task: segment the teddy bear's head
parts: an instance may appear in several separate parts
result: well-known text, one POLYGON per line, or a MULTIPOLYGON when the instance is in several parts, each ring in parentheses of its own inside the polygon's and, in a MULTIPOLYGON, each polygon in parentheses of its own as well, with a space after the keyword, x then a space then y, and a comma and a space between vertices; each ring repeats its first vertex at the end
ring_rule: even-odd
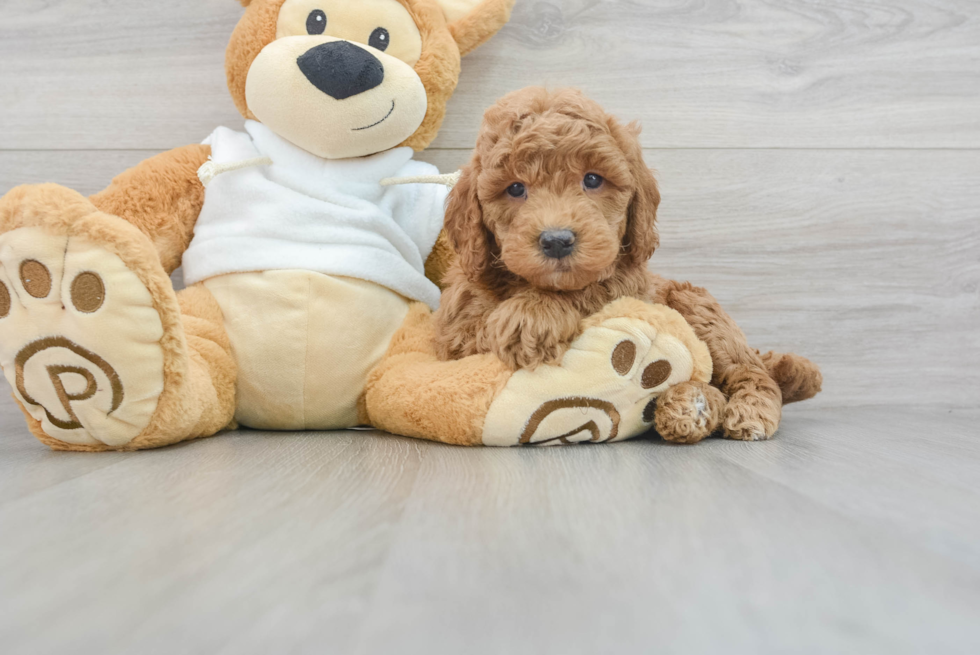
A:
POLYGON ((225 59, 229 88, 242 116, 260 121, 283 138, 316 155, 332 159, 365 156, 403 145, 422 150, 433 141, 443 120, 446 104, 458 82, 461 56, 485 42, 507 22, 514 0, 240 0, 247 10, 232 35, 225 59))

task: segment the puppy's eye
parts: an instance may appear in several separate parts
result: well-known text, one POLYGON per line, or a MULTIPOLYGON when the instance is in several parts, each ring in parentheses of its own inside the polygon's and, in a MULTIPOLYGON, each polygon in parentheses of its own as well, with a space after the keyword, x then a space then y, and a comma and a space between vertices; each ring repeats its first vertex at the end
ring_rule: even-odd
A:
POLYGON ((379 27, 373 31, 370 37, 368 45, 381 51, 385 51, 389 47, 390 41, 390 37, 389 33, 385 28, 379 27))
POLYGON ((525 197, 527 194, 527 190, 524 184, 518 182, 514 183, 507 188, 507 194, 512 197, 517 199, 525 197))
POLYGON ((584 177, 583 184, 586 189, 594 190, 600 188, 604 181, 602 177, 597 174, 589 173, 584 177))
POLYGON ((325 14, 322 10, 313 10, 308 17, 306 26, 309 35, 320 35, 325 32, 327 24, 327 18, 325 14))

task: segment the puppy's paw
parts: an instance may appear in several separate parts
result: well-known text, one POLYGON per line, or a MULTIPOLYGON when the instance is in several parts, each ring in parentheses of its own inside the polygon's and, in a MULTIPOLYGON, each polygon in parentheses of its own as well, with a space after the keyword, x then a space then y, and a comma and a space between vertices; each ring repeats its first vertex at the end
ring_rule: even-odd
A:
POLYGON ((729 400, 724 412, 723 425, 725 436, 731 439, 746 441, 759 441, 771 439, 777 431, 781 418, 781 400, 763 390, 752 388, 737 391, 729 400))
POLYGON ((489 349, 513 370, 526 369, 533 370, 540 366, 557 364, 568 349, 578 330, 579 316, 562 305, 556 306, 548 301, 528 302, 522 299, 515 298, 502 303, 489 317, 483 334, 489 349))
POLYGON ((723 417, 726 401, 720 390, 706 383, 693 381, 681 383, 667 389, 657 400, 655 411, 655 429, 667 441, 686 444, 697 443, 711 434, 720 426, 723 417))
POLYGON ((533 370, 542 365, 549 365, 557 363, 570 345, 566 343, 543 343, 538 339, 526 332, 515 334, 513 339, 497 344, 494 349, 494 354, 512 369, 517 370, 524 369, 533 370))

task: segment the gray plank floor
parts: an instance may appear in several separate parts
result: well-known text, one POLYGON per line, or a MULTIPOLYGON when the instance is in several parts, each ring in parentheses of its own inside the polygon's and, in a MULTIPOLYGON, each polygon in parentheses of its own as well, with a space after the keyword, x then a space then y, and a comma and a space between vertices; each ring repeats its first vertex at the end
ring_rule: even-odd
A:
POLYGON ((615 446, 533 450, 460 449, 368 432, 288 434, 236 433, 152 453, 90 455, 52 453, 30 438, 8 399, 0 412, 0 638, 4 653, 597 653, 977 653, 980 649, 980 448, 977 410, 867 408, 790 410, 777 440, 757 445, 714 440, 684 448, 649 439, 615 446))

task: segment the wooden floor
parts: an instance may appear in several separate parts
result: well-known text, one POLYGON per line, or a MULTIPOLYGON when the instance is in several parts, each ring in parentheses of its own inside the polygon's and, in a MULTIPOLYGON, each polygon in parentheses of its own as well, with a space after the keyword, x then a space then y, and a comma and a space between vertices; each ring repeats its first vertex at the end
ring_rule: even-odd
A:
POLYGON ((3 653, 183 653, 420 653, 514 654, 527 653, 980 653, 980 467, 979 410, 792 408, 777 439, 760 445, 716 440, 685 448, 650 440, 607 447, 488 450, 447 447, 373 433, 231 434, 151 453, 87 455, 51 453, 29 438, 7 400, 0 415, 0 647, 3 653))
MULTIPOLYGON (((520 451, 461 450, 372 433, 228 435, 147 454, 52 454, 31 438, 11 400, 0 400, 0 654, 474 653, 979 653, 980 637, 980 11, 975 0, 518 1, 513 20, 495 40, 468 58, 441 136, 421 157, 451 172, 467 160, 483 110, 500 95, 526 85, 579 86, 624 120, 641 120, 646 157, 662 182, 661 246, 652 263, 658 272, 706 286, 724 303, 757 347, 799 351, 823 366, 826 391, 814 401, 788 410, 778 438, 762 445, 712 441, 685 449, 650 440, 614 446, 520 451)), ((17 184, 55 181, 92 194, 122 170, 162 150, 200 141, 219 125, 240 129, 241 121, 226 91, 222 61, 228 36, 243 10, 235 0, 0 0, 0 195, 17 184)))

